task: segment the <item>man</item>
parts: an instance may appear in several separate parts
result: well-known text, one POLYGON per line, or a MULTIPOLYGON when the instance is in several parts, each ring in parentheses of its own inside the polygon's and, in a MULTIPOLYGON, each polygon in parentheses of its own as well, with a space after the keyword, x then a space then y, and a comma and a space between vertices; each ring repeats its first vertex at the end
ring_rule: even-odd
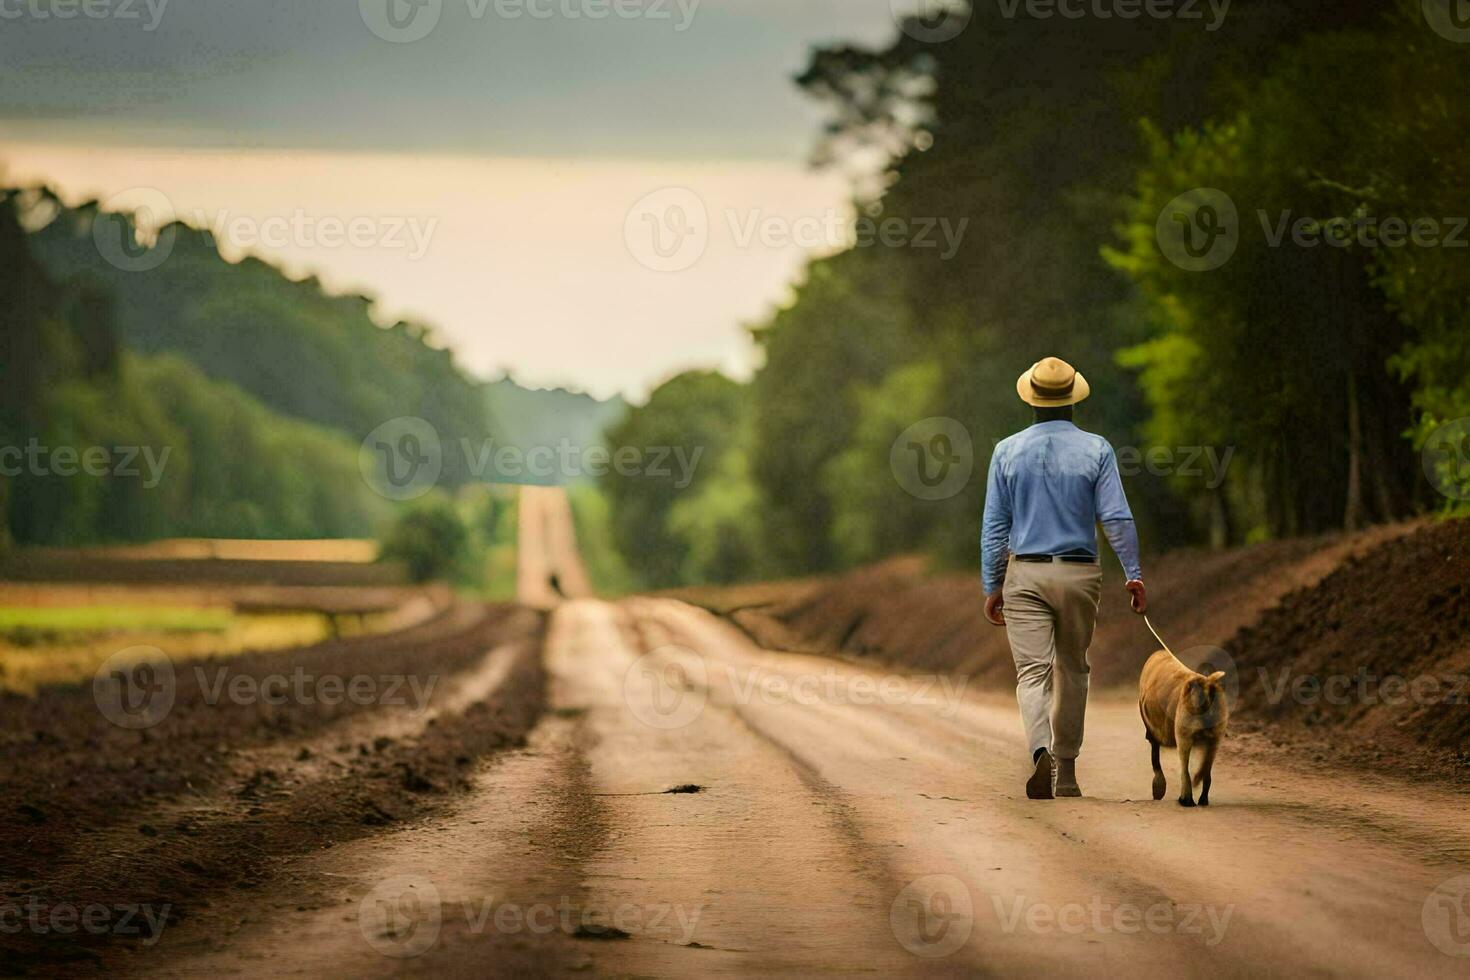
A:
POLYGON ((998 444, 990 463, 982 539, 982 565, 986 618, 1006 630, 1017 672, 1017 698, 1035 769, 1026 786, 1029 799, 1081 796, 1074 765, 1082 744, 1089 677, 1088 655, 1101 591, 1096 525, 1100 523, 1125 572, 1133 610, 1141 615, 1147 608, 1136 529, 1123 489, 1113 448, 1104 438, 1085 432, 1072 423, 1073 406, 1090 395, 1089 383, 1065 361, 1048 356, 1019 377, 1018 396, 1035 409, 1035 424, 998 444))

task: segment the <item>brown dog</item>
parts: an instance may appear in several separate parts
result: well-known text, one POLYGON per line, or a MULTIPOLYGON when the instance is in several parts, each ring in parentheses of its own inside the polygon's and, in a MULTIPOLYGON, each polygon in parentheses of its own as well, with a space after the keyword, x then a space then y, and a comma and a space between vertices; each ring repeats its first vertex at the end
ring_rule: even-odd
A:
POLYGON ((1166 649, 1155 652, 1144 665, 1140 680, 1140 710, 1151 751, 1154 772, 1153 799, 1162 799, 1166 790, 1166 779, 1160 764, 1160 746, 1177 747, 1180 757, 1182 787, 1178 802, 1185 807, 1194 807, 1193 785, 1201 785, 1199 805, 1208 806, 1213 761, 1228 724, 1229 706, 1223 684, 1225 672, 1220 670, 1206 676, 1191 670, 1166 649), (1197 745, 1203 749, 1202 761, 1191 783, 1190 762, 1192 750, 1197 745))

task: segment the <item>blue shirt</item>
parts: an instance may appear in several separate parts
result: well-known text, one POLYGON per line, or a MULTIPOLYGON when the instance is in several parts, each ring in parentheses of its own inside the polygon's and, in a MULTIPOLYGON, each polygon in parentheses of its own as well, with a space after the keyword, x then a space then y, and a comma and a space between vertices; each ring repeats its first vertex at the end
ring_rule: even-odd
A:
POLYGON ((998 443, 990 463, 982 537, 982 568, 984 591, 989 596, 1003 585, 1008 554, 1098 553, 1096 526, 1100 521, 1130 581, 1141 578, 1137 532, 1122 485, 1114 450, 1105 438, 1083 431, 1068 420, 1040 422, 998 443))

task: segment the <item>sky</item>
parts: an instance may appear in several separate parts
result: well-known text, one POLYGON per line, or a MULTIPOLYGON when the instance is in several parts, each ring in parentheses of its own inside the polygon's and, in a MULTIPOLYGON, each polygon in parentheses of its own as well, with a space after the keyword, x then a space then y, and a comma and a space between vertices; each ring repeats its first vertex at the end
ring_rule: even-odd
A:
POLYGON ((747 331, 785 300, 808 257, 842 248, 850 187, 844 176, 807 167, 822 115, 791 83, 814 45, 843 42, 885 45, 897 32, 893 0, 0 0, 0 163, 6 183, 51 182, 70 203, 96 196, 109 209, 138 207, 215 228, 226 255, 258 254, 282 263, 293 275, 318 274, 331 289, 372 294, 384 322, 404 317, 428 323, 471 373, 636 397, 681 368, 716 367, 746 377, 756 356, 747 331))

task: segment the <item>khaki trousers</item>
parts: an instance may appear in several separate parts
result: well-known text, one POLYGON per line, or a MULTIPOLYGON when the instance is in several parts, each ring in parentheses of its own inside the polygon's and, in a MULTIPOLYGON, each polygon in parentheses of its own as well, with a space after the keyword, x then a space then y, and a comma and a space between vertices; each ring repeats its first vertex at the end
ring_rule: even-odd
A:
POLYGON ((1092 639, 1101 590, 1101 570, 1099 564, 1021 562, 1010 559, 1003 589, 1006 629, 1017 672, 1017 699, 1032 754, 1045 747, 1058 759, 1076 759, 1082 746, 1090 670, 1086 655, 1092 639))

